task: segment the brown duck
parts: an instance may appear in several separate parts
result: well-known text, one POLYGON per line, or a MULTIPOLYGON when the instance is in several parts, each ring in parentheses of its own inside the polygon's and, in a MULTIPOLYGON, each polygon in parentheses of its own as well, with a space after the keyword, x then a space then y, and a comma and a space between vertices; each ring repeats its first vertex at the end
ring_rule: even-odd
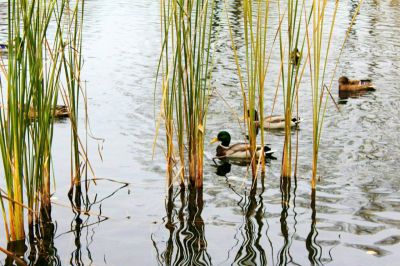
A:
POLYGON ((344 76, 343 76, 339 78, 339 91, 355 92, 362 91, 370 91, 375 90, 374 85, 373 85, 371 80, 367 79, 361 80, 351 80, 344 76))
MULTIPOLYGON (((67 106, 63 105, 56 105, 53 115, 54 118, 65 118, 70 116, 69 108, 67 106)), ((31 119, 37 119, 38 115, 32 107, 31 106, 28 113, 28 117, 31 119)))

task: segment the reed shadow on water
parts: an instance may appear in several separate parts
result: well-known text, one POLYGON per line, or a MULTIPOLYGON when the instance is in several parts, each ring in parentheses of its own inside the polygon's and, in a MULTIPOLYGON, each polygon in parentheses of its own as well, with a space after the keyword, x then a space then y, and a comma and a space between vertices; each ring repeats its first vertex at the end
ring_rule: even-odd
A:
POLYGON ((153 245, 156 251, 158 263, 162 265, 212 265, 211 257, 207 251, 207 242, 205 234, 205 226, 203 218, 201 217, 204 205, 202 188, 189 187, 188 189, 180 188, 176 197, 172 188, 169 189, 166 201, 166 216, 164 217, 165 225, 165 229, 169 232, 168 240, 165 242, 166 246, 161 246, 163 242, 156 242, 153 238, 153 245), (175 199, 179 195, 180 207, 176 206, 175 199))
MULTIPOLYGON (((263 201, 263 194, 265 190, 264 181, 264 177, 261 177, 262 188, 260 193, 257 198, 257 188, 256 184, 251 188, 249 195, 242 206, 242 210, 244 221, 238 231, 243 238, 242 242, 234 258, 234 264, 241 265, 267 265, 268 263, 266 251, 261 243, 262 239, 265 221, 265 209, 263 201)), ((267 228, 266 233, 269 232, 267 228)), ((268 239, 268 235, 266 235, 268 239)))

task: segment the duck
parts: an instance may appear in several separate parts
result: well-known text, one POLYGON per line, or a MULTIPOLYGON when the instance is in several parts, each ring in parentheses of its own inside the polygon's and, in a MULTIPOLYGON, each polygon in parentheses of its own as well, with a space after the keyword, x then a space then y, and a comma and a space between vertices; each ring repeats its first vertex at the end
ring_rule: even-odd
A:
MULTIPOLYGON (((67 106, 63 105, 56 105, 54 112, 54 118, 66 118, 70 116, 69 108, 67 106)), ((29 119, 36 119, 38 116, 36 111, 31 107, 29 110, 28 115, 29 119)))
POLYGON ((362 91, 371 91, 375 90, 373 83, 372 85, 372 80, 368 79, 358 80, 351 80, 345 76, 341 76, 338 81, 339 85, 339 91, 347 91, 351 92, 362 91))
MULTIPOLYGON (((264 129, 271 130, 280 130, 285 129, 285 116, 283 115, 272 115, 264 118, 263 125, 264 129)), ((296 127, 297 128, 298 127, 300 122, 300 118, 298 117, 292 117, 290 124, 292 128, 296 127)), ((257 110, 256 111, 255 109, 254 114, 255 119, 254 119, 256 127, 259 128, 260 126, 259 118, 257 110)), ((248 116, 249 114, 250 113, 248 109, 248 116)))
MULTIPOLYGON (((250 144, 246 143, 238 143, 230 145, 231 139, 231 135, 226 131, 220 131, 217 136, 217 137, 211 140, 210 144, 217 142, 222 142, 218 146, 216 150, 216 156, 212 159, 215 163, 215 159, 224 160, 251 160, 250 148, 250 144)), ((264 147, 264 154, 266 158, 272 158, 272 154, 275 152, 271 148, 266 145, 264 147)), ((262 146, 257 146, 256 157, 260 158, 262 150, 262 146)))

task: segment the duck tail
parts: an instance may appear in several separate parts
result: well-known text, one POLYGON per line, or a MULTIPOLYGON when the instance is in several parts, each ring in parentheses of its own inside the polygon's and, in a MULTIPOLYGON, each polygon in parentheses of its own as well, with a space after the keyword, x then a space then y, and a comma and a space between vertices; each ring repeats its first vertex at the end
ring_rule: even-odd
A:
POLYGON ((265 145, 264 148, 264 154, 265 158, 270 159, 275 159, 277 158, 273 156, 273 155, 275 151, 270 148, 269 146, 265 145))
POLYGON ((271 149, 269 146, 265 145, 264 148, 264 152, 266 153, 272 150, 271 149))
POLYGON ((296 126, 297 125, 299 124, 301 120, 300 117, 293 117, 292 120, 293 124, 294 122, 296 126))
POLYGON ((269 146, 265 145, 264 148, 264 153, 268 158, 268 155, 272 155, 275 151, 276 150, 272 150, 269 146))

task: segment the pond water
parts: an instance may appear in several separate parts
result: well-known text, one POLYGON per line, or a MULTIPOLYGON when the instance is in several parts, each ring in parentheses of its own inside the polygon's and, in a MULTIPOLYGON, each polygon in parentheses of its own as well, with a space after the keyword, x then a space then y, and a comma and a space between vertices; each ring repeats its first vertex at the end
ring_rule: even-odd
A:
MULTIPOLYGON (((356 78, 372 78, 378 90, 356 98, 340 100, 334 81, 333 98, 339 103, 340 113, 329 101, 320 151, 319 176, 316 195, 311 195, 310 180, 311 170, 312 128, 311 92, 305 77, 300 93, 299 114, 303 121, 293 138, 294 144, 298 135, 299 151, 297 181, 292 183, 290 196, 283 198, 280 189, 280 159, 268 162, 266 178, 258 182, 257 192, 252 195, 246 167, 234 166, 217 170, 210 159, 215 151, 215 146, 206 144, 204 191, 187 191, 184 196, 174 191, 174 200, 167 201, 162 134, 157 142, 155 156, 151 155, 155 132, 154 112, 159 112, 158 100, 154 101, 155 74, 160 48, 159 0, 117 0, 113 1, 87 0, 84 35, 84 76, 87 91, 91 133, 100 140, 88 139, 88 151, 98 180, 97 185, 91 184, 87 200, 88 213, 78 215, 71 210, 67 195, 69 187, 69 122, 57 122, 54 143, 54 162, 56 181, 53 198, 54 248, 46 255, 50 265, 321 265, 392 265, 400 256, 400 163, 400 1, 365 1, 349 36, 335 78, 344 75, 356 78), (128 187, 112 180, 129 183, 128 187)), ((229 131, 236 141, 243 137, 233 110, 240 115, 242 103, 233 53, 230 47, 224 1, 216 2, 215 25, 216 46, 213 85, 217 92, 211 101, 207 127, 207 140, 213 138, 222 129, 229 131)), ((337 19, 336 35, 331 51, 336 57, 356 8, 357 1, 341 1, 337 19)), ((243 38, 241 0, 227 0, 228 12, 239 49, 243 38)), ((273 55, 266 90, 266 113, 271 110, 279 64, 279 55, 273 55)), ((282 157, 283 133, 266 133, 267 141, 275 149, 277 159, 282 157)), ((6 3, 0 0, 0 41, 6 38, 6 3)), ((277 23, 278 17, 275 0, 271 4, 271 24, 277 23)), ((282 97, 279 93, 276 113, 282 112, 282 97)), ((4 231, 0 231, 0 247, 6 246, 4 231)), ((328 67, 331 74, 335 63, 332 59, 328 67)), ((1 265, 5 264, 5 256, 0 253, 1 265)), ((25 257, 27 261, 31 250, 27 250, 25 257)))

